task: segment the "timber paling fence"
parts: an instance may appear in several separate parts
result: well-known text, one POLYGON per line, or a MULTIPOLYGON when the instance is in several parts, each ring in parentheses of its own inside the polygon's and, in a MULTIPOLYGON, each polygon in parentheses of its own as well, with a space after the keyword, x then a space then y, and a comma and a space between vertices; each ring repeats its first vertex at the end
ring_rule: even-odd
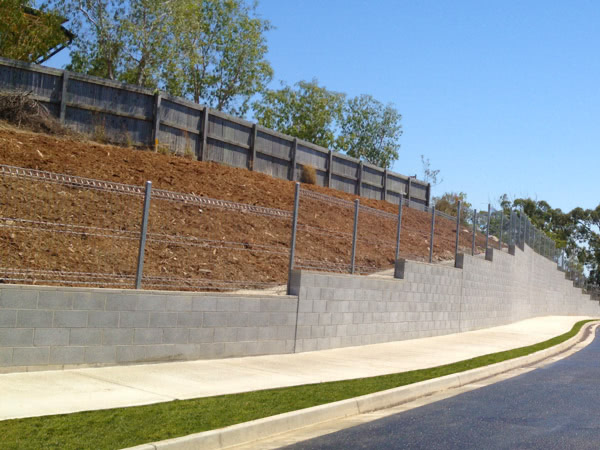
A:
POLYGON ((535 251, 556 263, 577 286, 592 291, 572 261, 560 250, 519 211, 473 211, 458 207, 456 215, 447 214, 419 203, 401 202, 395 212, 375 209, 362 204, 322 194, 297 183, 293 209, 289 211, 151 188, 151 184, 136 186, 17 167, 0 165, 0 282, 15 283, 166 290, 223 291, 282 289, 292 269, 298 269, 367 275, 394 268, 400 258, 447 264, 455 263, 459 253, 483 254, 491 247, 504 251, 528 245, 535 251))
POLYGON ((360 196, 398 204, 401 198, 427 207, 430 202, 430 185, 413 177, 408 177, 292 137, 168 94, 104 79, 12 60, 0 57, 0 89, 30 93, 31 97, 45 105, 52 114, 68 127, 97 139, 122 144, 152 147, 195 158, 202 161, 212 161, 256 171, 287 180, 298 180, 305 164, 315 168, 317 184, 360 196))

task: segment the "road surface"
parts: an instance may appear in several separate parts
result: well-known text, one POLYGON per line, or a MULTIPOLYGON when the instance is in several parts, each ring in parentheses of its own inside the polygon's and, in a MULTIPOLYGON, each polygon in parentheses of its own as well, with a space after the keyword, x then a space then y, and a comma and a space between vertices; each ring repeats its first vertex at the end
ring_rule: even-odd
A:
POLYGON ((513 449, 600 449, 600 349, 599 328, 593 342, 582 350, 562 360, 513 378, 440 401, 351 428, 286 447, 292 449, 513 449))

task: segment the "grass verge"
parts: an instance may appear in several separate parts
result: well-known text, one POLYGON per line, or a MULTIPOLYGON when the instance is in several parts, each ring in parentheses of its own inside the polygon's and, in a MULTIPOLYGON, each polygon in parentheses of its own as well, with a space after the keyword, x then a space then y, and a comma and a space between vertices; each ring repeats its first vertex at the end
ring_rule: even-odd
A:
POLYGON ((432 368, 374 377, 291 387, 181 401, 175 401, 144 406, 2 421, 0 425, 1 447, 5 449, 48 449, 52 448, 69 449, 117 449, 224 427, 269 416, 368 394, 472 369, 523 356, 554 346, 576 335, 584 324, 593 320, 578 321, 569 332, 540 343, 516 349, 491 354, 432 368))

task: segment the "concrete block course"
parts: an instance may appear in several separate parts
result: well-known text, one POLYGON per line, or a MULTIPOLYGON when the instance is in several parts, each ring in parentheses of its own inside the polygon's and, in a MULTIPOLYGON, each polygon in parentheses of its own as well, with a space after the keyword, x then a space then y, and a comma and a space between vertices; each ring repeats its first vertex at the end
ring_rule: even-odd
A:
POLYGON ((468 255, 461 255, 462 269, 447 266, 404 261, 402 265, 402 279, 301 272, 293 272, 291 290, 296 296, 280 296, 171 292, 0 285, 0 367, 14 369, 87 365, 129 364, 138 362, 201 359, 311 351, 341 347, 363 345, 455 333, 506 324, 536 316, 551 315, 598 315, 600 308, 598 301, 592 301, 556 270, 556 265, 525 248, 517 249, 514 256, 495 250, 492 261, 468 255))

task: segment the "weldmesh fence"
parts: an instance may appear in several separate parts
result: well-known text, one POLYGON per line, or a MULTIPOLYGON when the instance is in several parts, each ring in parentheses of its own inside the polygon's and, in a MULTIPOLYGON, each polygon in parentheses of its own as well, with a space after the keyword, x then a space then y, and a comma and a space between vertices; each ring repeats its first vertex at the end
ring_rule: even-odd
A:
MULTIPOLYGON (((143 187, 128 185, 0 165, 0 280, 12 283, 135 288, 145 191, 143 187)), ((284 285, 287 279, 291 212, 160 190, 151 190, 141 287, 149 289, 214 290, 262 289, 284 285)))
POLYGON ((142 287, 150 289, 213 290, 264 289, 286 284, 291 226, 291 213, 286 211, 154 189, 151 198, 142 283, 142 287))
POLYGON ((143 192, 137 187, 7 166, 0 166, 0 277, 4 282, 119 287, 132 287, 134 283, 138 245, 140 236, 139 221, 142 212, 143 192))
POLYGON ((354 273, 361 274, 370 274, 393 268, 396 256, 398 219, 398 214, 394 214, 384 211, 359 204, 358 213, 356 246, 355 267, 354 273))
POLYGON ((354 226, 355 205, 353 202, 329 196, 305 189, 299 189, 299 199, 294 269, 317 270, 344 273, 351 273, 352 242, 354 226))

